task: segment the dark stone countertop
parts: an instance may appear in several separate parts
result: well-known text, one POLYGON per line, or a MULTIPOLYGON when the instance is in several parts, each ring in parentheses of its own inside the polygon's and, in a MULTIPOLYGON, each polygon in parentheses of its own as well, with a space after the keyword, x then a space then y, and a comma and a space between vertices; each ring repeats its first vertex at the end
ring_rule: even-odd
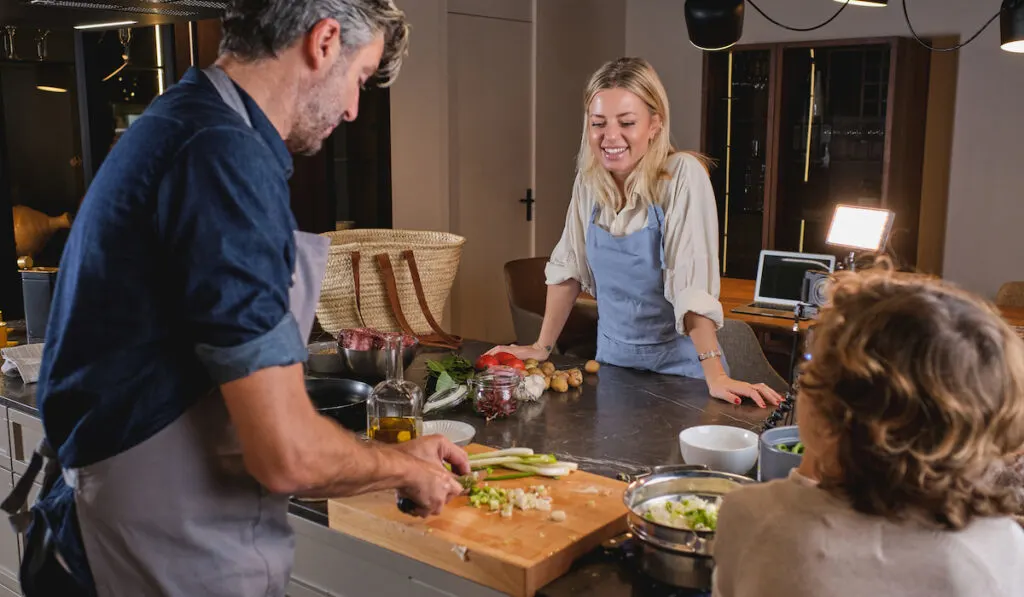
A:
MULTIPOLYGON (((550 452, 579 463, 582 470, 614 478, 618 473, 639 473, 654 465, 682 463, 677 434, 684 429, 698 425, 715 424, 732 425, 757 430, 770 411, 748 404, 736 406, 709 397, 703 380, 659 375, 604 366, 597 375, 586 375, 583 386, 564 394, 548 393, 538 403, 524 404, 512 418, 487 422, 466 403, 451 411, 425 417, 459 420, 473 425, 478 430, 473 442, 496 447, 527 446, 539 452, 550 452)), ((599 549, 577 562, 572 571, 541 590, 541 597, 584 595, 595 597, 621 597, 641 595, 649 597, 682 597, 694 594, 661 586, 634 571, 629 550, 609 552, 599 549)), ((6 406, 38 416, 35 404, 35 384, 25 386, 19 379, 0 377, 0 399, 6 406)), ((291 513, 327 526, 326 502, 292 502, 291 513)), ((425 360, 442 358, 444 351, 423 349, 406 372, 406 378, 422 385, 426 377, 425 360)), ((489 346, 468 341, 461 352, 472 361, 489 346)), ((558 366, 583 365, 576 360, 553 357, 558 366)))

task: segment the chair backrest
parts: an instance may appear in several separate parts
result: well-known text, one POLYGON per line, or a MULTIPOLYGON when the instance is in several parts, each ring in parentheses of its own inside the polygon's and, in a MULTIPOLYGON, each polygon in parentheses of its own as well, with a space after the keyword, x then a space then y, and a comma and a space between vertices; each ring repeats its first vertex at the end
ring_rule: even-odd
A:
MULTIPOLYGON (((545 270, 549 257, 536 257, 511 261, 505 264, 504 269, 506 289, 518 343, 532 343, 538 338, 541 322, 545 309, 547 290, 545 270), (529 317, 533 314, 539 317, 529 317)), ((596 309, 583 307, 576 305, 571 312, 555 347, 557 352, 575 351, 578 355, 592 353, 596 344, 597 315, 596 309)))
POLYGON ((548 257, 536 257, 511 261, 505 264, 504 269, 506 288, 510 305, 541 315, 544 313, 547 289, 546 285, 545 268, 548 261, 548 257))
POLYGON ((1011 307, 1024 307, 1024 281, 1013 281, 1002 284, 996 296, 996 303, 998 306, 1011 307))
POLYGON ((746 322, 727 318, 723 328, 718 331, 718 341, 728 362, 731 378, 752 383, 764 383, 781 394, 789 391, 789 385, 784 378, 777 373, 765 356, 754 332, 746 322))

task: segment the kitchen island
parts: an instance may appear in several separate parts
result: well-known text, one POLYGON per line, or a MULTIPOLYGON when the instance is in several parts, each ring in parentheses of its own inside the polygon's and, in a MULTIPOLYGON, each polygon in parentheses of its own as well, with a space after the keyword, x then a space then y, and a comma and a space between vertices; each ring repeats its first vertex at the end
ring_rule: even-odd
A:
MULTIPOLYGON (((539 452, 550 452, 579 463, 582 470, 610 477, 642 473, 654 465, 682 463, 677 437, 681 430, 695 425, 722 424, 757 430, 769 412, 752 405, 732 405, 709 397, 704 381, 605 367, 596 375, 587 375, 582 387, 563 394, 548 392, 539 403, 524 404, 512 418, 486 422, 465 403, 455 410, 426 417, 459 420, 473 425, 477 432, 473 442, 496 447, 527 446, 539 452)), ((291 507, 291 519, 296 531, 296 555, 290 597, 359 596, 372 593, 377 597, 396 595, 432 595, 491 596, 499 593, 328 528, 326 502, 294 502, 291 507)), ((637 595, 675 597, 693 594, 660 586, 637 572, 629 550, 596 550, 580 560, 568 574, 544 587, 538 595, 553 597, 576 595, 619 597, 637 595)), ((23 423, 28 416, 38 421, 35 405, 35 387, 7 377, 0 380, 0 396, 11 417, 5 426, 18 425, 18 432, 9 434, 14 467, 30 458, 36 432, 23 423), (16 439, 25 445, 13 446, 16 439)), ((424 348, 406 372, 406 377, 422 385, 426 377, 426 359, 440 359, 444 352, 424 348)), ((461 352, 472 361, 488 347, 483 344, 468 341, 461 352)), ((556 365, 582 364, 555 357, 556 365)), ((0 568, 9 568, 0 560, 0 568)))

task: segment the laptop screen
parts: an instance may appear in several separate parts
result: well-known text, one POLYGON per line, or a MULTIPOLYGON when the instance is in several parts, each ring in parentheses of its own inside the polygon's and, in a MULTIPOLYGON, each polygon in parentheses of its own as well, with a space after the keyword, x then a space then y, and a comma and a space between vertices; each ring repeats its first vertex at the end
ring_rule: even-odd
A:
POLYGON ((796 305, 800 300, 805 271, 813 270, 833 272, 836 257, 829 255, 794 253, 775 251, 762 251, 757 283, 756 301, 786 305, 796 305))

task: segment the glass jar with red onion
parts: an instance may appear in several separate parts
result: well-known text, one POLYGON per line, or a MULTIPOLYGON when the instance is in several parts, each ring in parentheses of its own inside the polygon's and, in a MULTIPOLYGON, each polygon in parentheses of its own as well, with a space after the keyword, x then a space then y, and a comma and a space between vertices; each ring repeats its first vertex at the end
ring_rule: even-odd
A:
POLYGON ((510 416, 516 412, 518 405, 517 395, 523 382, 523 375, 517 370, 506 367, 492 368, 468 380, 470 394, 475 411, 490 420, 510 416))

